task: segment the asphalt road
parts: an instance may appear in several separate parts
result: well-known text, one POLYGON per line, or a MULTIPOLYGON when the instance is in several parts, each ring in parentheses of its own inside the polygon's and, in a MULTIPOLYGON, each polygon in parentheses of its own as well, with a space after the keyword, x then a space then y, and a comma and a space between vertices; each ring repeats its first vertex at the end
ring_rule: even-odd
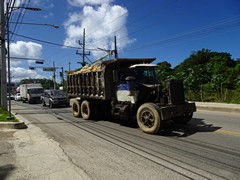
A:
POLYGON ((15 147, 16 158, 12 162, 17 163, 16 167, 12 167, 12 179, 17 178, 28 177, 26 179, 68 179, 110 179, 222 179, 240 179, 240 119, 239 114, 201 111, 195 113, 192 121, 187 125, 178 125, 169 121, 163 125, 163 130, 157 135, 151 135, 143 133, 137 126, 136 122, 120 122, 109 119, 94 121, 86 121, 80 118, 73 118, 70 108, 59 108, 49 109, 38 104, 32 105, 25 104, 21 102, 13 102, 12 107, 13 111, 20 115, 28 120, 27 124, 29 128, 25 130, 18 130, 14 134, 15 141, 9 144, 15 147), (54 159, 57 154, 58 159, 54 159), (22 169, 22 175, 19 174, 22 169), (30 133, 24 135, 28 131, 30 133), (20 139, 24 137, 27 139, 20 139))

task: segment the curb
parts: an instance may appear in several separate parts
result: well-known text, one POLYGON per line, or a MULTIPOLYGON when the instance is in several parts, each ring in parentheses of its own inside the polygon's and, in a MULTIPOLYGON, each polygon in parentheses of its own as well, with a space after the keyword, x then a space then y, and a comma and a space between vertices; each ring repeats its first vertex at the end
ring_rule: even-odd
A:
POLYGON ((0 122, 0 128, 4 128, 17 129, 26 129, 27 127, 24 122, 0 122))
POLYGON ((197 110, 201 110, 214 111, 222 112, 235 113, 240 113, 240 105, 238 104, 230 104, 214 103, 207 103, 199 102, 195 102, 196 104, 197 110))
POLYGON ((18 115, 13 115, 20 121, 18 122, 0 122, 0 130, 1 128, 16 129, 24 129, 28 128, 24 121, 22 121, 22 117, 21 117, 18 115))

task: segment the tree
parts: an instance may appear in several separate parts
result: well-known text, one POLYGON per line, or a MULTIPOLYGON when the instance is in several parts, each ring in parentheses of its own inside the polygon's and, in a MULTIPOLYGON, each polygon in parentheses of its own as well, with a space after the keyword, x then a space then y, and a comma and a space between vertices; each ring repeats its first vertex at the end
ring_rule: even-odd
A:
POLYGON ((173 69, 171 68, 171 64, 166 61, 161 62, 157 63, 158 67, 157 68, 157 74, 158 78, 162 81, 164 81, 168 79, 170 79, 170 78, 172 74, 173 69))
POLYGON ((53 89, 54 85, 53 82, 54 81, 49 79, 43 78, 45 79, 33 79, 29 78, 31 79, 24 79, 20 81, 20 84, 24 84, 35 83, 40 83, 42 85, 44 89, 53 89))

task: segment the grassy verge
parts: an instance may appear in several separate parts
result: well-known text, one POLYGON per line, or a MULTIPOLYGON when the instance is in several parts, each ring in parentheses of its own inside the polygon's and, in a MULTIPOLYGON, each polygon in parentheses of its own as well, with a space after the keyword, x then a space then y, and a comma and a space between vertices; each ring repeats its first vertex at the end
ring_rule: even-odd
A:
POLYGON ((19 122, 17 118, 14 118, 16 117, 12 115, 12 117, 13 118, 9 119, 9 112, 4 110, 0 107, 0 122, 19 122))

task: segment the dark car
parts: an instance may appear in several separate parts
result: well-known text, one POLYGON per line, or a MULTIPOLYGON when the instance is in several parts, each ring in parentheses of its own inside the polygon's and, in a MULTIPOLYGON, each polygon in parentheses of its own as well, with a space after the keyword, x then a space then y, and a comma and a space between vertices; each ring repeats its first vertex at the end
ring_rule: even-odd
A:
POLYGON ((58 106, 66 106, 66 107, 70 106, 70 102, 67 96, 60 90, 45 90, 43 95, 41 97, 43 107, 44 106, 48 105, 51 108, 58 106))

